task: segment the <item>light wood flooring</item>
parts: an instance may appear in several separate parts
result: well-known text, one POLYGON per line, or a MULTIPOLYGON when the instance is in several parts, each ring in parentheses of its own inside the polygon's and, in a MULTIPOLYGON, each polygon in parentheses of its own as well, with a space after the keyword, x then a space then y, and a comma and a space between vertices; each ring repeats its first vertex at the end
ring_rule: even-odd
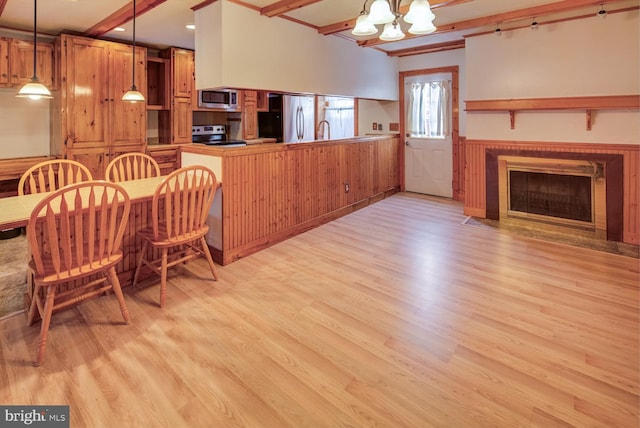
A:
POLYGON ((158 283, 124 290, 133 323, 124 325, 114 296, 102 297, 53 316, 44 365, 33 367, 39 324, 27 328, 24 314, 0 321, 0 404, 70 404, 72 427, 249 427, 637 427, 639 414, 639 259, 543 241, 465 224, 460 203, 409 194, 399 194, 219 269, 221 281, 213 282, 204 259, 172 270, 165 310, 158 309, 158 283))

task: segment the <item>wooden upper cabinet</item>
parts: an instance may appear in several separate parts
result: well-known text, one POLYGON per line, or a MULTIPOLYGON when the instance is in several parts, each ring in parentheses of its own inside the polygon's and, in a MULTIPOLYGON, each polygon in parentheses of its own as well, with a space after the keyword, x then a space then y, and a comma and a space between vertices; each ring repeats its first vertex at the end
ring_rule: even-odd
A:
MULTIPOLYGON (((0 38, 0 87, 19 87, 30 81, 33 76, 33 42, 15 39, 5 38, 0 38)), ((55 89, 53 75, 53 45, 45 43, 37 43, 37 59, 36 74, 40 81, 49 89, 55 89)))
POLYGON ((257 96, 256 100, 257 110, 259 112, 269 112, 268 93, 267 91, 257 91, 257 96))
POLYGON ((172 59, 172 75, 173 95, 176 97, 191 97, 193 92, 194 70, 194 55, 193 51, 174 48, 170 48, 172 59))
POLYGON ((0 86, 8 86, 10 81, 9 74, 9 52, 10 40, 5 38, 0 38, 0 86))
MULTIPOLYGON (((26 41, 22 40, 12 39, 11 43, 9 61, 11 84, 13 86, 20 86, 31 81, 33 74, 33 42, 26 41)), ((54 84, 53 77, 53 49, 52 45, 45 43, 38 43, 36 54, 36 74, 39 79, 47 88, 52 89, 54 84)))
MULTIPOLYGON (((109 79, 110 105, 110 118, 111 132, 110 141, 112 145, 120 145, 143 144, 145 141, 147 125, 146 102, 135 102, 123 101, 122 96, 132 87, 133 58, 132 47, 127 45, 110 43, 109 79)), ((136 47, 135 60, 135 86, 147 99, 146 62, 146 49, 142 47, 136 47)))
POLYGON ((110 140, 110 108, 111 96, 109 89, 109 43, 91 39, 63 35, 63 50, 61 62, 62 68, 62 75, 61 94, 66 103, 66 109, 63 115, 63 136, 66 146, 70 148, 82 146, 106 146, 110 140))
POLYGON ((257 92, 253 90, 244 90, 243 93, 242 125, 243 131, 243 139, 253 139, 257 138, 257 92))

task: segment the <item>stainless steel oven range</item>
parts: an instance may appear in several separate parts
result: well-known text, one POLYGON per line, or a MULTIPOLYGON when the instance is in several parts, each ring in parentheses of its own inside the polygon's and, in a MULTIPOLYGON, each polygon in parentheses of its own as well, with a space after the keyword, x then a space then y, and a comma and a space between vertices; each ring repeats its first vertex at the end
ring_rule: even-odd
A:
POLYGON ((192 127, 192 139, 193 143, 205 144, 211 146, 228 147, 241 147, 247 145, 245 141, 239 140, 227 139, 226 129, 226 125, 198 125, 192 127))

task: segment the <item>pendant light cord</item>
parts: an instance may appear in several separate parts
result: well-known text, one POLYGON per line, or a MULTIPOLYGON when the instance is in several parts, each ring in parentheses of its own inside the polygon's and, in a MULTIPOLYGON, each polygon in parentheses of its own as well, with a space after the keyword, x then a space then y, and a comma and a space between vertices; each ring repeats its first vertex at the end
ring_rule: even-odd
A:
POLYGON ((36 32, 37 24, 37 0, 34 0, 34 25, 33 36, 34 40, 33 59, 33 73, 32 80, 38 79, 37 78, 36 56, 37 50, 37 36, 36 32))
POLYGON ((135 77, 135 69, 136 57, 135 59, 136 51, 135 52, 136 44, 136 0, 133 0, 133 46, 132 59, 133 63, 132 70, 132 89, 136 90, 135 77))

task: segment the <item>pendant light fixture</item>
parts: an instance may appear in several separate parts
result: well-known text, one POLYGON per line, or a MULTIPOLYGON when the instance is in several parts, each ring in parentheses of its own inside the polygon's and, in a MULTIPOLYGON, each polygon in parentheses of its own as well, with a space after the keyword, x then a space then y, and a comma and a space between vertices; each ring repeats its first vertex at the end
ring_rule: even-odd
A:
MULTIPOLYGON (((365 0, 362 11, 356 21, 352 34, 358 36, 365 36, 375 34, 379 31, 374 25, 384 24, 384 30, 380 37, 381 40, 388 41, 396 41, 405 37, 400 26, 399 21, 402 16, 400 12, 400 6, 401 0, 374 0, 371 4, 369 13, 366 9, 367 0, 365 0)), ((412 24, 408 31, 415 35, 424 35, 436 31, 433 21, 435 17, 431 10, 428 0, 412 0, 408 13, 402 18, 406 23, 412 24)))
POLYGON ((132 85, 129 91, 124 94, 122 98, 123 101, 136 102, 144 102, 145 98, 141 92, 139 92, 135 84, 135 68, 136 58, 135 53, 136 43, 135 39, 136 31, 136 0, 133 0, 133 36, 132 59, 132 85))
POLYGON ((34 0, 34 17, 33 40, 33 75, 30 82, 26 83, 19 91, 16 97, 23 98, 29 98, 34 100, 43 99, 49 99, 53 98, 48 88, 40 82, 37 76, 37 25, 37 0, 34 0))

